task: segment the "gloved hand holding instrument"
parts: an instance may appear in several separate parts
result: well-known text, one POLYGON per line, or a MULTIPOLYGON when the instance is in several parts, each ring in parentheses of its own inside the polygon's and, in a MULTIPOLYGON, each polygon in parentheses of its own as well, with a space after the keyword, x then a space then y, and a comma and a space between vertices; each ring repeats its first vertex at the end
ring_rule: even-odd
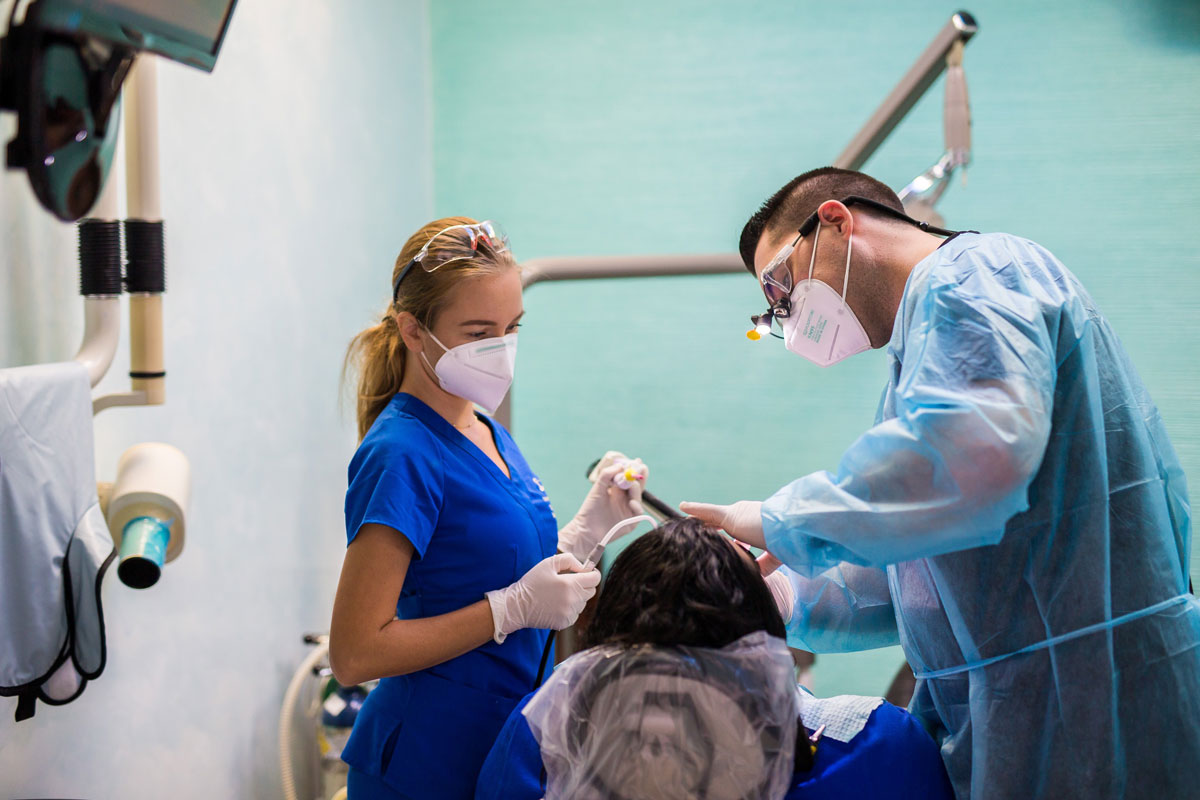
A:
POLYGON ((600 583, 600 572, 585 566, 569 553, 560 553, 542 560, 511 585, 485 594, 491 608, 494 626, 494 641, 502 643, 508 634, 523 628, 562 629, 573 624, 600 583))
MULTIPOLYGON (((616 451, 610 451, 588 468, 588 479, 594 482, 578 513, 559 531, 559 549, 562 555, 570 555, 589 574, 599 575, 595 568, 603 554, 603 550, 612 540, 632 531, 639 521, 655 521, 644 513, 643 501, 663 516, 680 517, 681 513, 643 490, 649 470, 640 459, 631 459, 616 451)), ((541 684, 554 640, 552 635, 546 642, 534 687, 541 684)), ((567 624, 555 628, 560 630, 572 624, 578 616, 577 612, 567 624)))
POLYGON ((589 470, 589 478, 593 483, 578 512, 559 532, 558 550, 573 555, 582 562, 606 533, 619 522, 644 513, 643 500, 645 483, 648 476, 648 467, 638 459, 630 459, 617 451, 610 451, 589 470))

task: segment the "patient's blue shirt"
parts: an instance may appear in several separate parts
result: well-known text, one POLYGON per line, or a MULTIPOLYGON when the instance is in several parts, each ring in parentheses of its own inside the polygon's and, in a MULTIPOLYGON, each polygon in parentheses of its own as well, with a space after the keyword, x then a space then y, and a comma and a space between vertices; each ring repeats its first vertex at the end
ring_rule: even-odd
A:
MULTIPOLYGON (((813 769, 795 775, 784 800, 868 797, 878 800, 905 800, 916 797, 926 800, 953 800, 954 796, 936 743, 911 715, 890 703, 882 702, 870 714, 864 727, 846 743, 826 737, 820 740, 813 769)), ((525 697, 510 715, 485 761, 476 786, 475 800, 539 800, 544 794, 543 762, 538 744, 522 712, 533 693, 525 697)), ((827 706, 839 698, 820 701, 827 706)))

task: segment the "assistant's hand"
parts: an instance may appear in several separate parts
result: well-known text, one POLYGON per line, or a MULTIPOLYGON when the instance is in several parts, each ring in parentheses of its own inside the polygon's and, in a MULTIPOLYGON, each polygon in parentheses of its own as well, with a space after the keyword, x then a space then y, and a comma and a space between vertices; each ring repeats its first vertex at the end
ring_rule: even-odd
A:
POLYGON ((516 582, 505 588, 485 593, 493 615, 495 642, 502 643, 508 634, 523 628, 564 629, 574 623, 588 601, 595 593, 601 577, 597 570, 581 571, 583 564, 570 554, 560 553, 542 560, 516 582))
POLYGON ((680 503, 680 509, 685 513, 698 518, 710 525, 723 529, 734 538, 757 548, 766 549, 761 513, 762 503, 758 501, 739 501, 731 505, 719 505, 691 502, 680 503))
POLYGON ((649 469, 640 459, 628 459, 618 454, 618 458, 601 471, 577 513, 559 532, 558 548, 562 552, 571 554, 581 561, 587 558, 598 541, 617 523, 645 513, 641 500, 649 469), (634 480, 626 481, 626 474, 634 476, 634 480))

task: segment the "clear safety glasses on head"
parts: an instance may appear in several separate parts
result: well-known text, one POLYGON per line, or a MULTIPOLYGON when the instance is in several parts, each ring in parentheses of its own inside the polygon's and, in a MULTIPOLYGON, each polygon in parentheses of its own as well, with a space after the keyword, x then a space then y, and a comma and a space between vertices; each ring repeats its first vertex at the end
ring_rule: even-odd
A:
POLYGON ((401 282, 415 266, 420 266, 427 272, 432 272, 444 266, 473 258, 482 243, 493 256, 509 251, 509 239, 500 226, 492 221, 486 220, 478 223, 452 225, 440 231, 430 238, 413 259, 409 261, 396 277, 393 286, 393 302, 396 298, 401 282))
POLYGON ((785 642, 759 630, 721 648, 604 645, 583 651, 562 662, 522 711, 540 747, 547 774, 546 797, 596 800, 626 798, 734 800, 782 797, 792 780, 799 715, 799 698, 792 659, 785 642))

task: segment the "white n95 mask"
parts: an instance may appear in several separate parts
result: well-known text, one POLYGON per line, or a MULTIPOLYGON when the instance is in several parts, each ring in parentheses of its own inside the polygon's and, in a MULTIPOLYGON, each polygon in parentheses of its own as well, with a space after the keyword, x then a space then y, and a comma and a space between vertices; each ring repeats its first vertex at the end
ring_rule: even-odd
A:
MULTIPOLYGON (((513 380, 517 345, 517 333, 470 342, 449 349, 428 330, 430 336, 445 352, 435 367, 430 365, 442 389, 477 404, 489 414, 495 413, 509 389, 513 380)), ((422 357, 429 366, 429 360, 422 351, 422 357)))
POLYGON ((868 335, 845 299, 848 285, 852 247, 852 235, 848 243, 843 290, 840 296, 828 285, 812 276, 821 225, 815 231, 808 278, 797 283, 790 296, 790 313, 781 322, 785 336, 785 345, 788 350, 822 367, 829 366, 855 354, 868 350, 871 346, 868 335))

